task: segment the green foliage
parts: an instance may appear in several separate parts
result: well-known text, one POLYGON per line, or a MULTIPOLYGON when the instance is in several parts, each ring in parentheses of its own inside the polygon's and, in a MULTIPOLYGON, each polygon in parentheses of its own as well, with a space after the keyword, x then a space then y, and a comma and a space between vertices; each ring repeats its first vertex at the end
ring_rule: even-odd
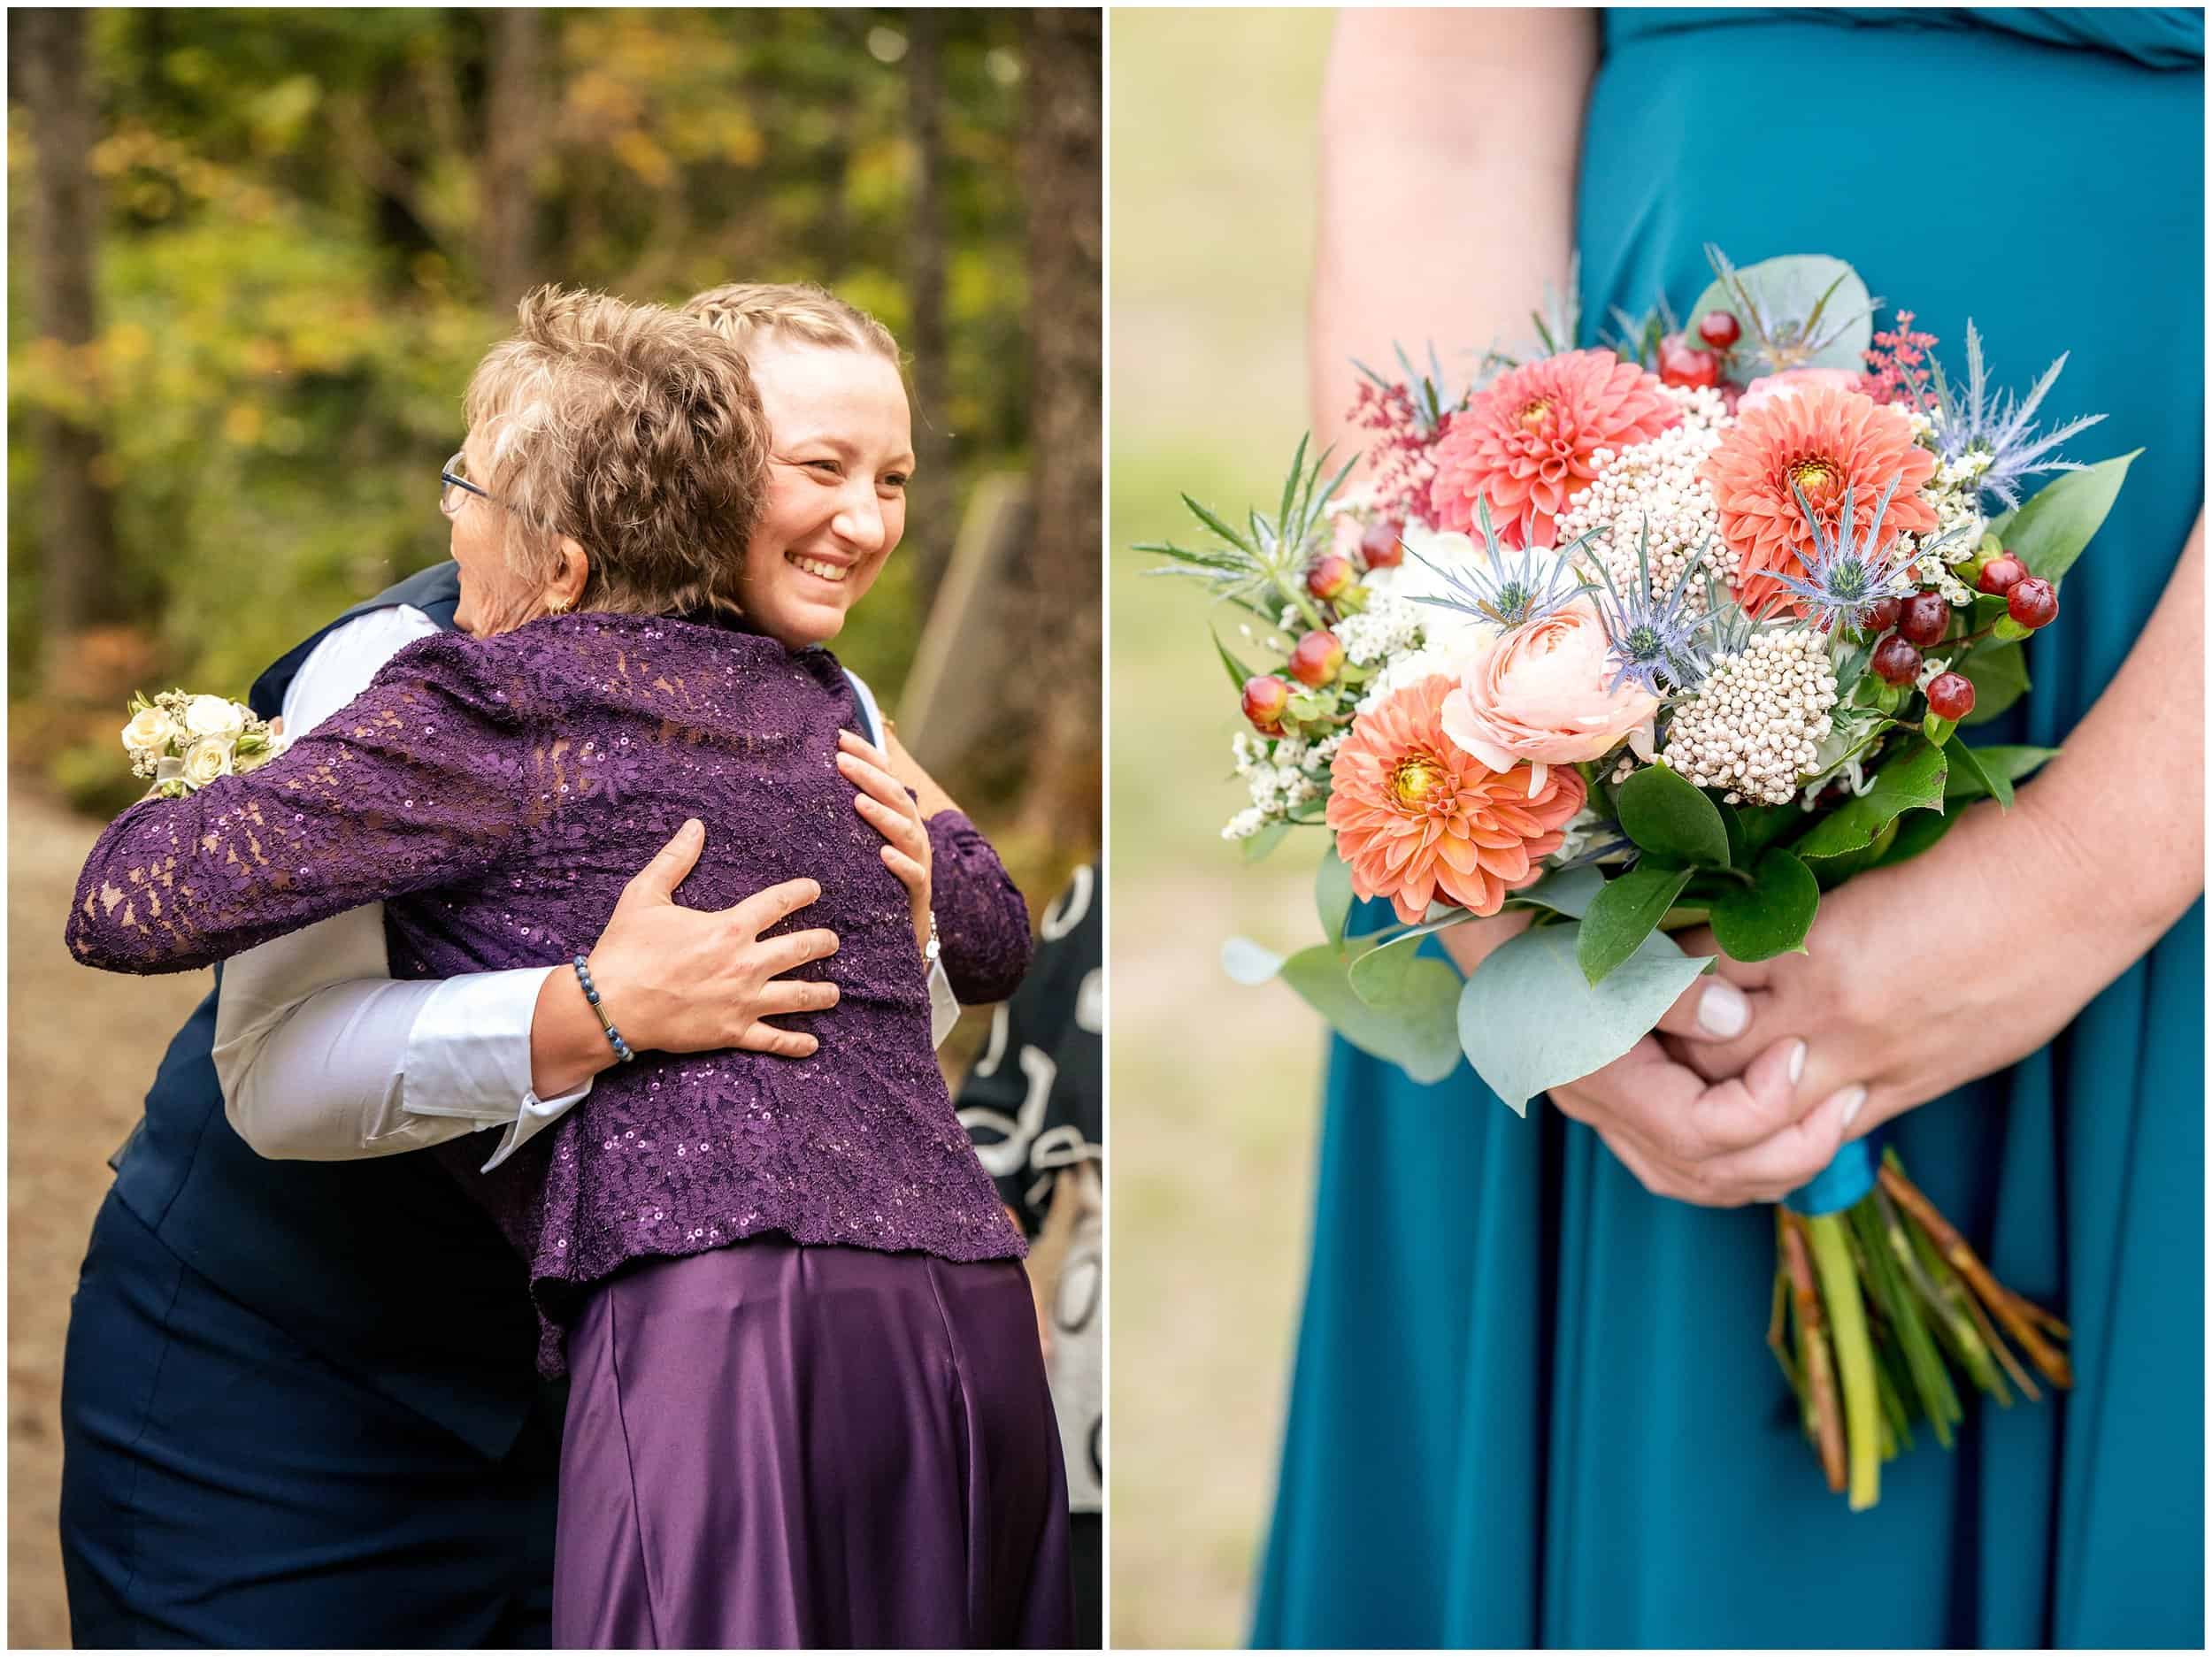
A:
POLYGON ((2140 449, 2077 472, 2064 472, 2003 519, 2002 541, 2007 549, 2024 562, 2032 575, 2058 584, 2102 524, 2121 487, 2130 464, 2140 449))
POLYGON ((1661 922, 1695 871, 1647 860, 1609 881, 1589 905, 1579 929, 1577 960, 1588 981, 1594 986, 1633 955, 1661 922))
POLYGON ((1906 811, 1919 809, 1942 810, 1947 769, 1943 751, 1916 738, 1880 768, 1869 792, 1845 802, 1792 848, 1799 857, 1809 860, 1834 859, 1867 848, 1906 811))
POLYGON ((1528 1101, 1552 1086, 1577 1079, 1623 1055, 1647 1033, 1674 1000, 1711 965, 1709 960, 1687 956, 1664 934, 1648 935, 1630 957, 1593 986, 1578 961, 1578 924, 1537 926, 1496 948, 1467 982, 1457 1006, 1460 1039, 1478 1072, 1510 1108, 1525 1115, 1528 1101))
POLYGON ((1701 789, 1661 763, 1637 771, 1621 787, 1616 799, 1622 828, 1640 849, 1674 862, 1724 869, 1730 863, 1730 836, 1717 804, 1701 789))
MULTIPOLYGON (((460 399, 472 367, 511 321, 487 288, 488 134, 495 48, 492 14, 475 11, 104 10, 90 13, 99 229, 94 342, 75 351, 39 337, 28 260, 10 269, 11 699, 46 694, 36 412, 62 410, 89 420, 104 439, 97 472, 113 501, 122 604, 161 681, 240 695, 260 665, 346 605, 446 555, 434 473, 461 441, 460 399)), ((541 20, 539 96, 521 181, 538 249, 534 277, 668 303, 733 280, 823 281, 902 332, 916 320, 908 285, 918 157, 907 111, 914 20, 898 11, 549 11, 541 20)), ((915 423, 945 435, 955 486, 939 496, 946 522, 919 523, 834 648, 895 706, 922 618, 915 548, 949 542, 971 480, 1021 464, 1027 439, 1026 257, 1020 165, 1022 18, 1013 12, 934 12, 938 42, 946 341, 915 423)), ((11 104, 10 231, 27 246, 35 131, 11 104)))
POLYGON ((1819 888, 1807 865, 1790 851, 1777 849, 1766 852, 1755 866, 1749 886, 1717 885, 1709 899, 1709 919, 1717 943, 1731 958, 1749 963, 1801 949, 1817 910, 1819 888))

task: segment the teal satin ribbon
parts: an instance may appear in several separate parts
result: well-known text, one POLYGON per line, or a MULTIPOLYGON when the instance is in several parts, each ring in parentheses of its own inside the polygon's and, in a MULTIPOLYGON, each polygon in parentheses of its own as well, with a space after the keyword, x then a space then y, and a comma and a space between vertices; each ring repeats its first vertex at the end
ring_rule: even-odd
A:
POLYGON ((1870 1193, 1877 1184, 1886 1130, 1878 1127, 1863 1138, 1842 1146, 1829 1165, 1816 1178, 1785 1198, 1782 1205, 1802 1216, 1816 1217, 1848 1209, 1870 1193))

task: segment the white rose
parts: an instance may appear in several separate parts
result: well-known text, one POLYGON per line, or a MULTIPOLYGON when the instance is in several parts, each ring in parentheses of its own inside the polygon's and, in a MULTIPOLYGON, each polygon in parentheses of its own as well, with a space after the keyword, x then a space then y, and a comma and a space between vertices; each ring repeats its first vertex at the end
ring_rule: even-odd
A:
MULTIPOLYGON (((194 787, 202 786, 230 772, 233 767, 232 742, 227 737, 207 736, 193 743, 182 757, 182 779, 194 787)), ((220 699, 206 698, 198 700, 217 701, 220 699)))
POLYGON ((137 754, 162 754, 176 734, 175 725, 166 713, 157 708, 149 707, 140 710, 122 731, 121 739, 127 751, 137 754))
MULTIPOLYGON (((1402 535, 1409 554, 1402 564, 1386 572, 1391 578, 1386 589, 1399 597, 1417 602, 1426 648, 1453 659, 1470 653, 1494 640, 1501 630, 1477 616, 1418 601, 1455 595, 1448 573, 1488 572, 1494 561, 1467 535, 1454 532, 1440 532, 1417 524, 1409 524, 1402 535)), ((1381 585, 1371 573, 1367 579, 1371 585, 1381 585)))
POLYGON ((195 695, 186 704, 183 718, 187 729, 194 737, 233 739, 243 730, 245 721, 238 706, 225 698, 211 695, 195 695))

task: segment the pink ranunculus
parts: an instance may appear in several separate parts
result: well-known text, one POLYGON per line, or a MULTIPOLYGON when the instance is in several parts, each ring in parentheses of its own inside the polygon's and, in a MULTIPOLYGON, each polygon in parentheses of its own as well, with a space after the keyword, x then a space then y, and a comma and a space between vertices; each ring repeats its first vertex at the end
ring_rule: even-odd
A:
POLYGON ((1861 376, 1855 372, 1838 369, 1809 367, 1790 370, 1754 379, 1743 391, 1735 411, 1740 414, 1750 412, 1764 403, 1816 388, 1858 389, 1861 376))
POLYGON ((1533 763, 1540 784, 1546 766, 1598 760, 1627 736, 1640 756, 1648 757, 1659 699, 1628 680, 1611 689, 1617 671, 1609 660, 1609 641, 1597 611, 1588 600, 1578 600, 1551 615, 1510 630, 1470 657, 1458 674, 1459 684, 1441 706, 1440 725, 1453 742, 1491 769, 1502 771, 1522 763, 1533 763))

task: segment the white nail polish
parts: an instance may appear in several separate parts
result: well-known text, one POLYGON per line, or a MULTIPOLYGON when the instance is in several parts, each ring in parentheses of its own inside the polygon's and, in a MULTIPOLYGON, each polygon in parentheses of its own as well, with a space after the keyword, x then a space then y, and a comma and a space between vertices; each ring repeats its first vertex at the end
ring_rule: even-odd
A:
POLYGON ((1749 1016, 1747 999, 1733 985, 1723 980, 1717 980, 1708 986, 1699 1001, 1697 1021, 1701 1028, 1717 1038, 1727 1039, 1740 1034, 1747 1025, 1749 1016))
POLYGON ((1847 1131, 1867 1101, 1867 1090, 1863 1086, 1854 1086, 1846 1093, 1842 1114, 1842 1127, 1847 1131))
POLYGON ((1793 1086, 1801 1080, 1809 1051, 1808 1044, 1801 1040, 1794 1044, 1787 1061, 1787 1073, 1790 1081, 1793 1086))

